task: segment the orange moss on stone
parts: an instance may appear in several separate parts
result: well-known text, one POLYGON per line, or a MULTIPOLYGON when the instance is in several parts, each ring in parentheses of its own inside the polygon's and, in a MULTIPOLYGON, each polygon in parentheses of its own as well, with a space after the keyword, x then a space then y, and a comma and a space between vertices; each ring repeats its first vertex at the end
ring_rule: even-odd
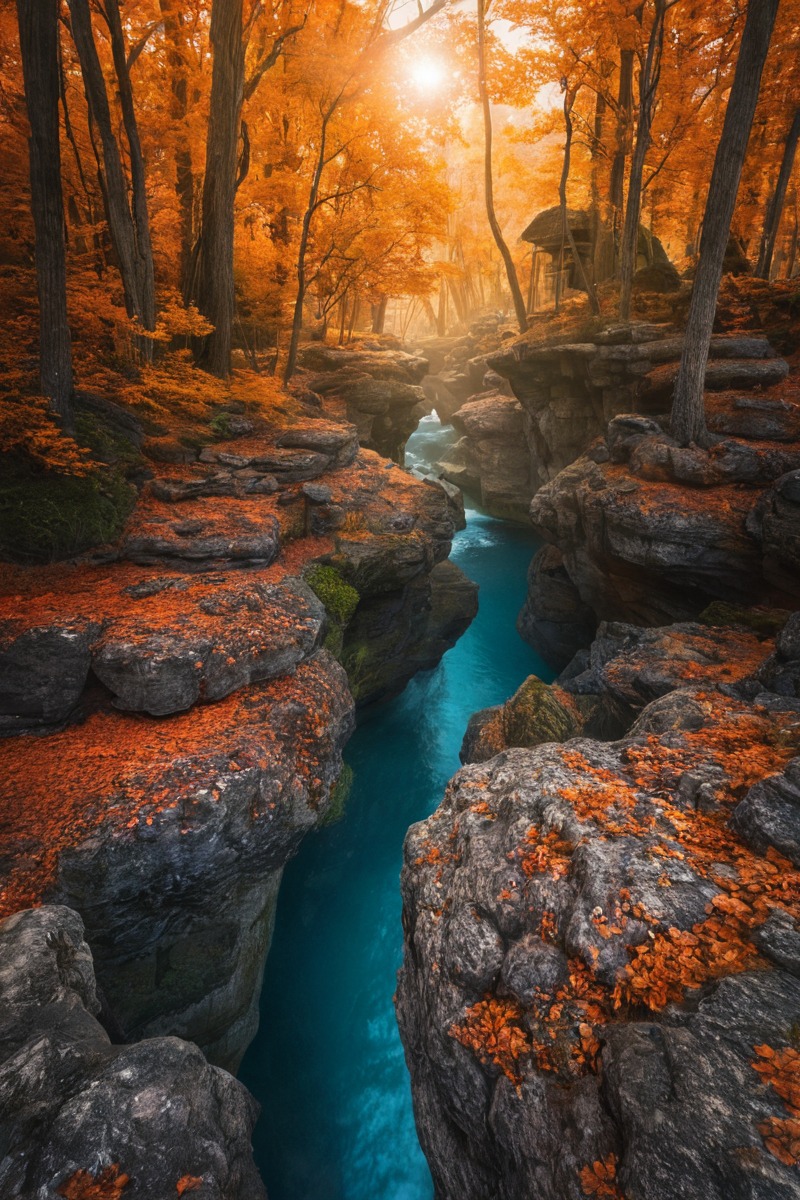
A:
MULTIPOLYGON (((575 958, 569 962, 569 981, 552 996, 536 991, 531 1010, 518 1014, 534 1030, 529 1047, 537 1068, 568 1075, 596 1069, 600 1050, 599 1031, 624 1007, 643 1007, 653 1012, 684 998, 685 992, 726 976, 770 965, 759 954, 751 936, 776 906, 800 918, 800 872, 773 848, 764 856, 753 851, 728 826, 731 810, 752 784, 782 769, 797 751, 798 729, 783 727, 768 714, 716 693, 696 693, 694 699, 706 712, 707 726, 664 739, 649 734, 625 749, 619 772, 592 763, 585 753, 564 747, 559 753, 565 766, 578 777, 575 783, 557 790, 581 821, 593 823, 601 837, 636 836, 666 865, 674 857, 719 889, 704 917, 688 930, 667 926, 632 900, 629 888, 622 888, 609 916, 596 910, 591 920, 601 940, 623 936, 631 920, 648 926, 647 941, 630 949, 630 961, 611 988, 600 983, 593 970, 600 951, 590 949, 590 962, 575 958), (682 777, 702 764, 715 769, 715 807, 709 813, 678 807, 675 794, 682 777)), ((569 875, 574 846, 553 829, 546 834, 532 824, 520 845, 506 857, 519 863, 528 880, 544 874, 556 881, 569 875)), ((552 911, 544 910, 538 932, 543 941, 553 941, 557 931, 552 911)), ((482 1024, 472 1021, 461 1040, 475 1049, 482 1024)), ((488 996, 475 1016, 510 1012, 487 1008, 488 996)), ((666 869, 659 881, 666 889, 672 885, 666 869)), ((513 892, 504 888, 497 900, 512 900, 513 892)), ((791 1128, 782 1132, 784 1151, 791 1128)))
POLYGON ((772 1117, 759 1124, 759 1131, 768 1150, 785 1165, 794 1166, 800 1163, 800 1051, 788 1046, 777 1050, 768 1045, 756 1045, 754 1049, 757 1059, 751 1063, 752 1067, 777 1094, 786 1106, 789 1117, 772 1117))
POLYGON ((131 1181, 129 1176, 121 1172, 118 1164, 113 1164, 103 1169, 97 1176, 81 1168, 75 1172, 58 1187, 58 1194, 68 1200, 118 1200, 131 1181))
POLYGON ((595 1197, 599 1200, 624 1200, 623 1195, 616 1182, 617 1164, 617 1158, 615 1154, 611 1153, 601 1160, 596 1160, 580 1169, 579 1175, 582 1191, 585 1196, 595 1197))
POLYGON ((519 1059, 531 1051, 531 1040, 521 1025, 522 1013, 517 1003, 488 996, 467 1009, 463 1022, 450 1026, 450 1036, 473 1051, 484 1064, 494 1063, 513 1084, 518 1085, 521 1079, 517 1067, 519 1059))

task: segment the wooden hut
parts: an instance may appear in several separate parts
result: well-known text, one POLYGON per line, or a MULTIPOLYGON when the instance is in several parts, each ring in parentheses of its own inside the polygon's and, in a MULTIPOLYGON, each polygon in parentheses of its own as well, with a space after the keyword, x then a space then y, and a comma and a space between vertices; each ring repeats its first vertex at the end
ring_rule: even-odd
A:
MULTIPOLYGON (((531 312, 548 306, 570 290, 583 291, 580 269, 574 259, 568 238, 564 234, 561 207, 555 206, 539 213, 521 234, 521 239, 533 246, 529 308, 531 312)), ((658 272, 663 278, 663 291, 679 285, 678 276, 659 239, 640 224, 636 271, 658 272)), ((567 218, 576 249, 588 278, 595 277, 595 282, 602 282, 610 276, 613 265, 602 275, 597 276, 593 229, 590 215, 583 210, 567 209, 567 218)), ((603 230, 610 240, 611 230, 603 230)))

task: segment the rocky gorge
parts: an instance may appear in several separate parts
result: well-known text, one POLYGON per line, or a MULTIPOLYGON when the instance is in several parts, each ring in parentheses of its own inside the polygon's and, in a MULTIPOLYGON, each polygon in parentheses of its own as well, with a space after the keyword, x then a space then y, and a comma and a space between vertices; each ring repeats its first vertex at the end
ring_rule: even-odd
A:
MULTIPOLYGON (((407 833, 402 883, 405 948, 396 1001, 420 1136, 438 1198, 672 1196, 676 1170, 698 1197, 797 1195, 798 850, 796 762, 800 697, 796 490, 798 422, 794 375, 763 337, 718 336, 708 377, 712 447, 680 449, 669 436, 658 386, 679 352, 661 327, 598 331, 592 344, 529 348, 488 329, 463 340, 462 396, 449 418, 460 440, 443 455, 445 477, 401 469, 406 441, 439 392, 420 353, 376 345, 307 347, 288 413, 274 419, 232 406, 201 445, 144 437, 139 498, 119 538, 66 564, 8 569, 0 595, 0 750, 6 783, 1 890, 6 1030, 0 1079, 1 1181, 11 1196, 69 1195, 97 1186, 110 1196, 263 1196, 249 1151, 257 1106, 232 1077, 258 1026, 261 985, 284 870, 307 836, 340 811, 349 782, 342 756, 356 718, 436 664, 472 622, 477 588, 447 554, 466 517, 458 485, 515 528, 526 522, 546 543, 534 559, 520 629, 544 661, 511 698, 478 712, 458 734, 463 765, 436 811, 407 833), (535 388, 542 387, 540 435, 559 407, 559 387, 594 414, 554 456, 544 457, 531 423, 535 388), (154 1132, 164 1113, 189 1135, 154 1132)), ((407 750, 398 772, 417 771, 407 750)))
POLYGON ((762 339, 717 336, 706 379, 711 444, 681 448, 671 438, 664 408, 677 344, 652 327, 605 330, 590 344, 535 347, 523 338, 487 361, 510 379, 517 398, 481 395, 463 407, 461 463, 470 455, 479 486, 490 427, 498 462, 502 429, 517 453, 524 430, 535 449, 528 484, 532 525, 546 543, 534 559, 519 631, 561 673, 551 685, 532 675, 510 700, 474 714, 464 736, 459 770, 434 813, 408 830, 402 881, 404 954, 395 1004, 411 1077, 417 1126, 439 1200, 540 1197, 783 1197, 799 1195, 800 1130, 798 824, 800 665, 796 491, 798 425, 796 376, 762 339))
POLYGON ((453 489, 413 477, 358 443, 356 428, 311 404, 278 423, 233 415, 221 423, 224 433, 197 448, 159 438, 142 439, 145 481, 120 539, 63 565, 7 568, 0 598, 0 716, 4 785, 0 903, 4 974, 3 1195, 76 1194, 95 1184, 113 1195, 261 1196, 264 1190, 250 1158, 249 1139, 257 1108, 227 1072, 235 1070, 257 1027, 259 995, 283 868, 306 834, 342 806, 348 784, 341 753, 354 727, 354 696, 363 703, 395 693, 422 667, 432 667, 473 618, 476 588, 446 558, 464 512, 453 489), (168 1110, 187 1137, 147 1127, 168 1110), (78 1119, 86 1140, 73 1143, 78 1119))

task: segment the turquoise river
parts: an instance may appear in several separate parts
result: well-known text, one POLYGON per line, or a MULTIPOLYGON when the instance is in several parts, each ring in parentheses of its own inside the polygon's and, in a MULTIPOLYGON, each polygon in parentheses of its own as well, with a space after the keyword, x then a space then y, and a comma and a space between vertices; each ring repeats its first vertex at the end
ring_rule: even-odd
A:
MULTIPOLYGON (((260 1029, 239 1075, 263 1107, 253 1143, 271 1200, 430 1200, 433 1188, 415 1133, 408 1077, 391 1002, 402 951, 399 879, 405 830, 437 807, 449 778, 459 767, 458 753, 467 721, 474 711, 506 699, 532 671, 549 680, 553 675, 516 633, 515 620, 524 597, 526 572, 536 545, 531 533, 469 510, 467 526, 455 539, 451 558, 480 586, 480 614, 436 670, 417 676, 402 695, 364 715, 345 753, 355 780, 344 819, 306 839, 297 858, 287 868, 280 896, 274 940, 265 972, 260 1029)), ((406 465, 426 468, 438 458, 452 431, 427 417, 407 446, 406 465)))

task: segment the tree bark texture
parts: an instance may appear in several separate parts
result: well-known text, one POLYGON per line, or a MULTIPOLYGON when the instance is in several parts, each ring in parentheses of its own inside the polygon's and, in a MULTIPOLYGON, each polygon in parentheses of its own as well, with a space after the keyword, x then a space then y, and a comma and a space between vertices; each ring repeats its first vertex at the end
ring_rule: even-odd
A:
POLYGON ((175 0, 160 0, 160 10, 164 25, 164 32, 171 90, 170 115, 176 140, 175 157, 176 174, 175 185, 179 213, 180 267, 181 288, 184 298, 188 300, 189 267, 194 239, 194 178, 192 161, 186 126, 189 107, 189 66, 180 4, 175 0))
POLYGON ((526 306, 519 283, 515 266, 495 213, 493 190, 492 147, 492 122, 490 101, 488 93, 486 77, 485 16, 485 0, 477 0, 478 28, 478 52, 479 86, 484 126, 484 168, 485 198, 488 221, 497 247, 502 257, 520 331, 525 332, 528 326, 526 306))
POLYGON ((792 172, 800 134, 800 108, 795 113, 786 140, 780 170, 775 189, 768 206, 756 274, 759 278, 769 279, 788 186, 792 172))
POLYGON ((317 157, 306 210, 303 218, 297 264, 297 291, 294 308, 289 347, 283 377, 284 383, 288 383, 295 371, 303 318, 303 309, 306 291, 306 262, 312 219, 317 206, 320 184, 326 161, 326 152, 328 125, 338 104, 338 97, 323 114, 322 119, 317 157))
POLYGON ((137 122, 122 24, 118 0, 104 0, 104 12, 107 18, 111 38, 112 52, 117 80, 124 127, 129 147, 132 201, 132 211, 135 239, 136 269, 141 291, 142 317, 145 329, 155 329, 155 291, 154 268, 146 192, 145 166, 137 122))
POLYGON ((645 58, 640 77, 640 100, 636 139, 632 157, 621 249, 619 317, 624 321, 629 320, 630 314, 633 278, 636 268, 642 200, 642 182, 645 159, 650 143, 650 136, 656 95, 660 74, 660 67, 664 37, 664 28, 667 0, 655 0, 655 10, 645 58))
POLYGON ((761 77, 779 5, 779 0, 750 0, 738 59, 707 198, 698 265, 694 283, 681 361, 674 396, 671 421, 673 435, 682 446, 705 437, 704 389, 705 373, 726 249, 746 151, 760 88, 761 77))
POLYGON ((575 243, 573 232, 568 219, 567 192, 571 160, 571 151, 573 132, 572 109, 576 96, 576 92, 572 92, 567 88, 564 100, 564 113, 566 137, 562 170, 559 187, 562 227, 562 242, 568 242, 577 269, 584 289, 587 293, 590 303, 591 310, 594 315, 599 315, 600 307, 595 287, 588 275, 575 243))
POLYGON ((71 343, 66 304, 66 262, 59 136, 58 0, 16 0, 25 93, 30 126, 29 152, 30 156, 31 204, 35 227, 37 280, 40 324, 40 375, 42 389, 65 430, 72 427, 72 376, 71 343))
POLYGON ((224 378, 229 375, 235 300, 233 264, 234 236, 234 215, 240 123, 244 82, 244 51, 242 37, 242 0, 213 0, 210 31, 213 59, 211 95, 203 195, 196 297, 199 310, 214 326, 212 334, 197 340, 196 355, 198 363, 214 375, 224 378))
POLYGON ((154 329, 155 302, 152 282, 153 278, 152 254, 149 248, 149 226, 142 242, 128 199, 128 191, 119 146, 115 137, 106 86, 94 39, 88 0, 69 0, 72 32, 79 58, 91 119, 100 134, 104 172, 101 181, 110 233, 122 280, 127 312, 146 330, 154 329))

